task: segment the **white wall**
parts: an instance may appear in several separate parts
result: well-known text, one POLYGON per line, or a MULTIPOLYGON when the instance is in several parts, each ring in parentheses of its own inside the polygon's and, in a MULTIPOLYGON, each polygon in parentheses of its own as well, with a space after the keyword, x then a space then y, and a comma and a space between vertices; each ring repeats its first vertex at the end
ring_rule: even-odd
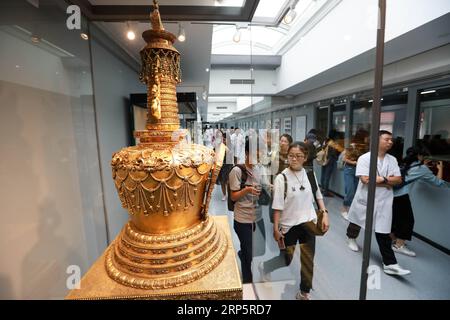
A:
POLYGON ((211 122, 219 121, 220 120, 225 117, 232 115, 236 110, 236 99, 233 100, 235 101, 212 102, 208 102, 208 112, 206 121, 211 122), (217 109, 217 107, 227 107, 227 109, 217 109), (216 117, 215 114, 219 114, 216 117))
POLYGON ((276 74, 274 70, 255 70, 251 72, 248 70, 215 69, 210 70, 209 94, 212 95, 268 95, 275 94, 277 91, 276 74), (255 84, 253 85, 230 84, 230 79, 255 79, 255 84))
MULTIPOLYGON (((290 87, 375 47, 376 43, 377 0, 344 0, 335 8, 300 41, 284 54, 277 76, 278 92, 290 87)), ((388 0, 387 5, 386 28, 385 42, 449 12, 450 8, 450 2, 446 0, 425 1, 421 0, 388 0)))
POLYGON ((94 79, 95 105, 97 114, 97 118, 102 175, 105 203, 105 208, 108 219, 108 228, 111 241, 115 238, 128 219, 128 214, 126 210, 122 208, 112 177, 112 173, 110 163, 113 153, 128 145, 129 126, 127 115, 129 94, 134 93, 146 93, 145 85, 139 82, 137 72, 133 70, 127 65, 113 55, 109 50, 104 47, 94 38, 92 42, 92 60, 94 79))
MULTIPOLYGON (((385 66, 383 73, 383 85, 385 86, 397 83, 409 81, 450 71, 450 45, 446 45, 401 61, 385 66)), ((369 89, 373 87, 374 75, 373 71, 369 71, 361 74, 299 95, 295 97, 294 104, 305 104, 320 100, 369 89)))

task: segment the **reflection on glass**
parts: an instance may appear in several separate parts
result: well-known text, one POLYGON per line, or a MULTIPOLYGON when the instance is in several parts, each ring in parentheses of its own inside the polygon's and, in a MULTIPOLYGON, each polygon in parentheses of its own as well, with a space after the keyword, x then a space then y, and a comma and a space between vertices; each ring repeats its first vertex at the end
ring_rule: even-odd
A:
MULTIPOLYGON (((386 130, 393 133, 394 144, 389 153, 395 156, 399 160, 401 159, 403 154, 405 133, 406 115, 406 95, 398 97, 399 96, 386 97, 384 98, 380 116, 380 130, 386 130)), ((372 124, 372 111, 371 106, 372 104, 367 101, 357 102, 353 111, 352 136, 356 135, 359 130, 370 132, 372 124)))
POLYGON ((420 110, 418 126, 418 139, 417 144, 424 147, 432 155, 428 158, 433 161, 430 164, 433 171, 436 171, 436 161, 444 161, 444 180, 450 181, 450 139, 449 135, 450 129, 450 87, 444 87, 433 90, 428 89, 422 91, 419 97, 420 105, 420 110))
MULTIPOLYGON (((1 1, 0 54, 0 144, 2 148, 2 162, 1 177, 9 185, 0 192, 0 210, 8 221, 0 224, 0 250, 7 259, 1 259, 0 299, 62 299, 67 294, 66 271, 69 265, 76 265, 84 273, 106 243, 105 226, 100 224, 104 213, 103 208, 93 96, 89 42, 81 37, 79 31, 66 29, 67 14, 60 1, 46 1, 37 9, 30 3, 35 1, 15 1, 1 1)), ((82 30, 86 29, 86 19, 82 18, 82 30)))

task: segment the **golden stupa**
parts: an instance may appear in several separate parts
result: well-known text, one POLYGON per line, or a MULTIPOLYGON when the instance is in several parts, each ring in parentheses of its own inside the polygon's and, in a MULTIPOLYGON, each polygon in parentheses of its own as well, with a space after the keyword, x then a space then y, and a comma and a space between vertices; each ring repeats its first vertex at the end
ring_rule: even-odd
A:
POLYGON ((151 19, 152 29, 145 31, 142 35, 147 44, 141 51, 142 67, 139 79, 146 84, 148 116, 145 130, 135 132, 135 137, 139 139, 139 145, 125 148, 114 154, 111 162, 113 178, 122 204, 129 212, 130 220, 100 258, 82 279, 81 290, 72 290, 67 298, 73 299, 82 298, 153 298, 222 299, 242 298, 242 289, 226 217, 209 217, 208 212, 209 201, 219 171, 222 165, 223 149, 216 155, 212 150, 201 145, 189 144, 184 140, 188 131, 180 129, 176 91, 176 86, 180 81, 180 55, 173 45, 177 37, 163 29, 158 4, 155 0, 151 19))

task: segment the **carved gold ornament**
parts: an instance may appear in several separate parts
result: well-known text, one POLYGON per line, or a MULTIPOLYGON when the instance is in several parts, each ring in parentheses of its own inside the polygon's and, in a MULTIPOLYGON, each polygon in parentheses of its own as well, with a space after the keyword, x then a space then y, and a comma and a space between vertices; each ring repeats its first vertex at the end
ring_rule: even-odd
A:
POLYGON ((136 131, 134 136, 140 140, 138 145, 122 149, 113 155, 111 164, 113 177, 122 205, 129 212, 130 220, 107 252, 105 264, 107 273, 112 279, 126 286, 142 289, 156 290, 181 286, 196 280, 210 272, 220 264, 227 250, 227 241, 221 229, 216 226, 214 220, 208 218, 208 209, 212 191, 222 163, 224 149, 216 156, 214 152, 206 147, 185 142, 186 131, 180 128, 176 95, 176 86, 181 80, 179 52, 172 46, 176 37, 163 29, 157 3, 154 0, 154 9, 150 17, 152 29, 144 32, 143 37, 147 44, 141 51, 142 67, 139 78, 147 87, 147 119, 146 130, 136 131))

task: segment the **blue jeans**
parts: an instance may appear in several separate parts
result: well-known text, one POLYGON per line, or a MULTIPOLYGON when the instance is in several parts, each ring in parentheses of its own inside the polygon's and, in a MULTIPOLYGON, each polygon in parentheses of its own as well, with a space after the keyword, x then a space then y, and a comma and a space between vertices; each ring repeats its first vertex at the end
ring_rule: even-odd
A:
POLYGON ((321 180, 321 186, 324 192, 328 192, 329 190, 329 185, 332 174, 335 170, 337 165, 337 163, 336 159, 330 159, 327 165, 323 166, 322 165, 321 180))
POLYGON ((349 207, 350 207, 354 197, 357 187, 359 181, 358 177, 355 176, 356 171, 356 167, 347 165, 345 165, 344 170, 345 195, 343 203, 344 206, 349 207))

